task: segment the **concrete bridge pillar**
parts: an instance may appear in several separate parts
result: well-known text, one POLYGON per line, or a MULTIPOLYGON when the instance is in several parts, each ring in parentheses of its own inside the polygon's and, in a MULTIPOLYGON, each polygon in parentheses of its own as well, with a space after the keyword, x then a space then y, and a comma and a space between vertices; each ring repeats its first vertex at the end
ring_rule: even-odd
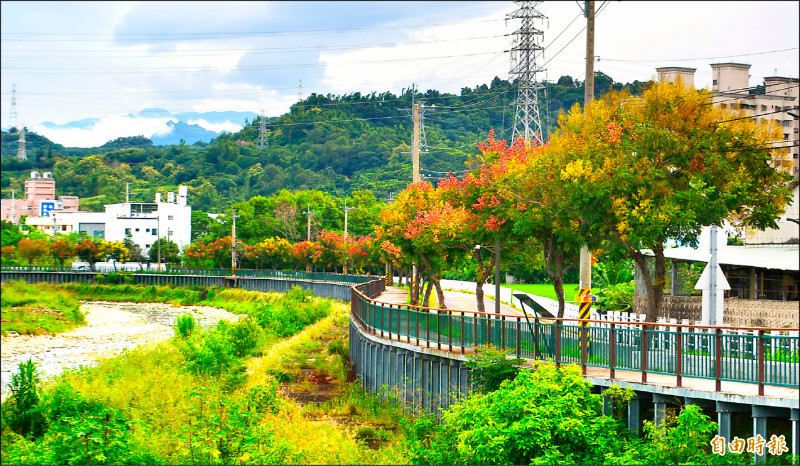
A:
POLYGON ((720 401, 716 401, 716 409, 718 417, 718 435, 726 439, 726 443, 732 440, 731 429, 731 421, 732 413, 737 412, 748 412, 748 407, 743 405, 720 401))
POLYGON ((602 412, 603 416, 611 417, 613 414, 613 397, 609 396, 603 396, 602 400, 603 400, 602 412))
POLYGON ((790 417, 792 425, 792 437, 790 449, 791 449, 791 454, 796 457, 800 454, 800 433, 799 429, 800 419, 800 409, 791 409, 790 417))
POLYGON ((628 408, 628 429, 638 434, 641 434, 642 428, 641 409, 642 393, 638 393, 629 401, 628 408))
MULTIPOLYGON (((765 441, 769 441, 767 434, 767 417, 786 417, 786 408, 779 408, 753 405, 751 409, 753 420, 753 437, 760 435, 765 441)), ((765 447, 761 455, 755 455, 755 463, 760 464, 764 462, 767 452, 765 447)))
POLYGON ((674 401, 674 396, 667 396, 660 394, 653 394, 654 414, 654 426, 658 428, 662 426, 665 420, 666 416, 666 409, 668 404, 674 401))

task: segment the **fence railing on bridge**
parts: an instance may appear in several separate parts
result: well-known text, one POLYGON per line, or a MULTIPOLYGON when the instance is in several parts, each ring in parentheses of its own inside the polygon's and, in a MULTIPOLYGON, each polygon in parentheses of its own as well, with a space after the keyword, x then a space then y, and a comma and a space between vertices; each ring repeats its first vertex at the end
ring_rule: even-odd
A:
POLYGON ((518 357, 553 361, 557 364, 580 364, 586 373, 586 367, 608 368, 613 379, 617 370, 636 371, 642 373, 642 381, 646 382, 648 373, 677 376, 677 386, 681 387, 683 376, 716 380, 716 390, 720 392, 722 380, 759 384, 759 394, 764 395, 764 385, 796 387, 799 381, 800 353, 800 329, 747 328, 691 325, 673 322, 659 322, 588 320, 588 327, 583 327, 578 319, 531 318, 383 303, 372 299, 382 290, 379 280, 354 287, 351 303, 353 316, 374 335, 384 338, 405 340, 418 345, 462 353, 486 345, 509 350, 518 357))

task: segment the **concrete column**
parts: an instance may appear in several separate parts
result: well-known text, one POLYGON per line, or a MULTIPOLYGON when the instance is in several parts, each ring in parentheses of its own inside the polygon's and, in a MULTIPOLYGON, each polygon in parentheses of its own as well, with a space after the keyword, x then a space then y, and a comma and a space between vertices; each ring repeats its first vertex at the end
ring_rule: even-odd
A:
MULTIPOLYGON (((766 440, 768 440, 767 435, 767 416, 756 416, 754 409, 753 418, 753 435, 754 439, 757 435, 759 435, 766 440)), ((754 455, 755 460, 755 464, 761 464, 764 462, 766 455, 766 451, 762 451, 762 455, 754 455)))
MULTIPOLYGON (((753 437, 759 435, 767 441, 770 439, 767 436, 767 418, 770 417, 791 417, 791 411, 796 411, 785 408, 779 408, 753 405, 751 409, 753 420, 753 437)), ((756 465, 764 462, 767 453, 765 449, 762 455, 757 455, 755 459, 756 465)), ((792 425, 796 424, 796 420, 792 425)))
POLYGON ((438 357, 431 360, 431 371, 430 375, 431 385, 431 406, 432 412, 436 413, 438 420, 438 409, 441 405, 442 400, 441 393, 441 361, 438 357))
POLYGON ((448 390, 450 394, 449 401, 449 405, 457 402, 459 398, 458 392, 459 388, 458 381, 458 361, 449 360, 449 383, 448 390))
POLYGON ((716 401, 716 409, 718 416, 718 435, 724 438, 728 441, 732 440, 731 427, 731 421, 732 413, 737 412, 745 412, 748 410, 748 406, 728 402, 716 401))
POLYGON ((603 405, 602 412, 603 416, 611 417, 613 414, 613 398, 610 396, 603 396, 603 405))
POLYGON ((790 449, 792 455, 796 457, 796 456, 800 455, 800 431, 798 430, 800 427, 800 409, 791 409, 790 418, 792 422, 792 436, 790 449))
POLYGON ((641 401, 638 396, 633 398, 629 401, 628 410, 628 429, 638 434, 641 434, 642 427, 641 412, 641 401))

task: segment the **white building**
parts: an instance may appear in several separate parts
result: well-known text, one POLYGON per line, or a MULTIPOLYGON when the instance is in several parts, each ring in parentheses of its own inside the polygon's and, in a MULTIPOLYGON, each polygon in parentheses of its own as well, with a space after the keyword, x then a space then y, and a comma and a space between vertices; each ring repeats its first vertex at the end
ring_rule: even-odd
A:
POLYGON ((182 250, 191 243, 191 206, 187 205, 187 186, 180 186, 177 196, 172 192, 167 193, 167 202, 162 202, 161 193, 156 194, 155 201, 151 203, 133 202, 105 205, 105 212, 100 213, 88 212, 60 212, 48 217, 27 217, 25 223, 50 234, 55 232, 66 234, 73 232, 85 232, 87 235, 104 239, 108 241, 123 241, 128 235, 140 248, 145 255, 160 237, 176 243, 182 250))

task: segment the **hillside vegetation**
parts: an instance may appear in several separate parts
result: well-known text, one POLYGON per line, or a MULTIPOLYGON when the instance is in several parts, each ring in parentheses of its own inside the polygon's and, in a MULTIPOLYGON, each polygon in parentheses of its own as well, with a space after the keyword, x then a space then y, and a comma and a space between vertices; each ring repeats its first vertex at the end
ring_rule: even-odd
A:
MULTIPOLYGON (((289 113, 266 120, 266 149, 257 149, 261 120, 254 121, 235 134, 226 133, 207 144, 155 146, 145 137, 120 138, 97 148, 66 148, 34 133, 26 134, 28 161, 15 160, 17 134, 2 133, 2 194, 10 199, 11 188, 20 193, 31 169, 51 170, 56 178, 58 195, 76 195, 82 198, 82 210, 102 210, 102 204, 124 201, 126 182, 138 201, 151 201, 155 192, 176 191, 179 184, 189 185, 190 204, 204 211, 218 211, 254 196, 268 196, 282 189, 296 190, 317 189, 339 197, 357 190, 370 190, 380 199, 403 190, 411 179, 412 121, 410 111, 414 103, 424 103, 424 129, 428 150, 421 153, 422 174, 436 178, 445 172, 463 170, 470 155, 477 153, 476 145, 493 129, 499 138, 510 138, 512 129, 514 92, 510 82, 496 78, 490 84, 463 88, 459 96, 430 89, 425 93, 404 91, 398 96, 389 92, 338 96, 313 94, 291 107, 289 113)), ((554 83, 547 83, 542 122, 547 135, 553 130, 558 113, 583 100, 583 84, 566 75, 554 83)), ((640 93, 648 83, 620 84, 598 71, 596 78, 597 97, 609 89, 629 88, 634 95, 640 93)))

